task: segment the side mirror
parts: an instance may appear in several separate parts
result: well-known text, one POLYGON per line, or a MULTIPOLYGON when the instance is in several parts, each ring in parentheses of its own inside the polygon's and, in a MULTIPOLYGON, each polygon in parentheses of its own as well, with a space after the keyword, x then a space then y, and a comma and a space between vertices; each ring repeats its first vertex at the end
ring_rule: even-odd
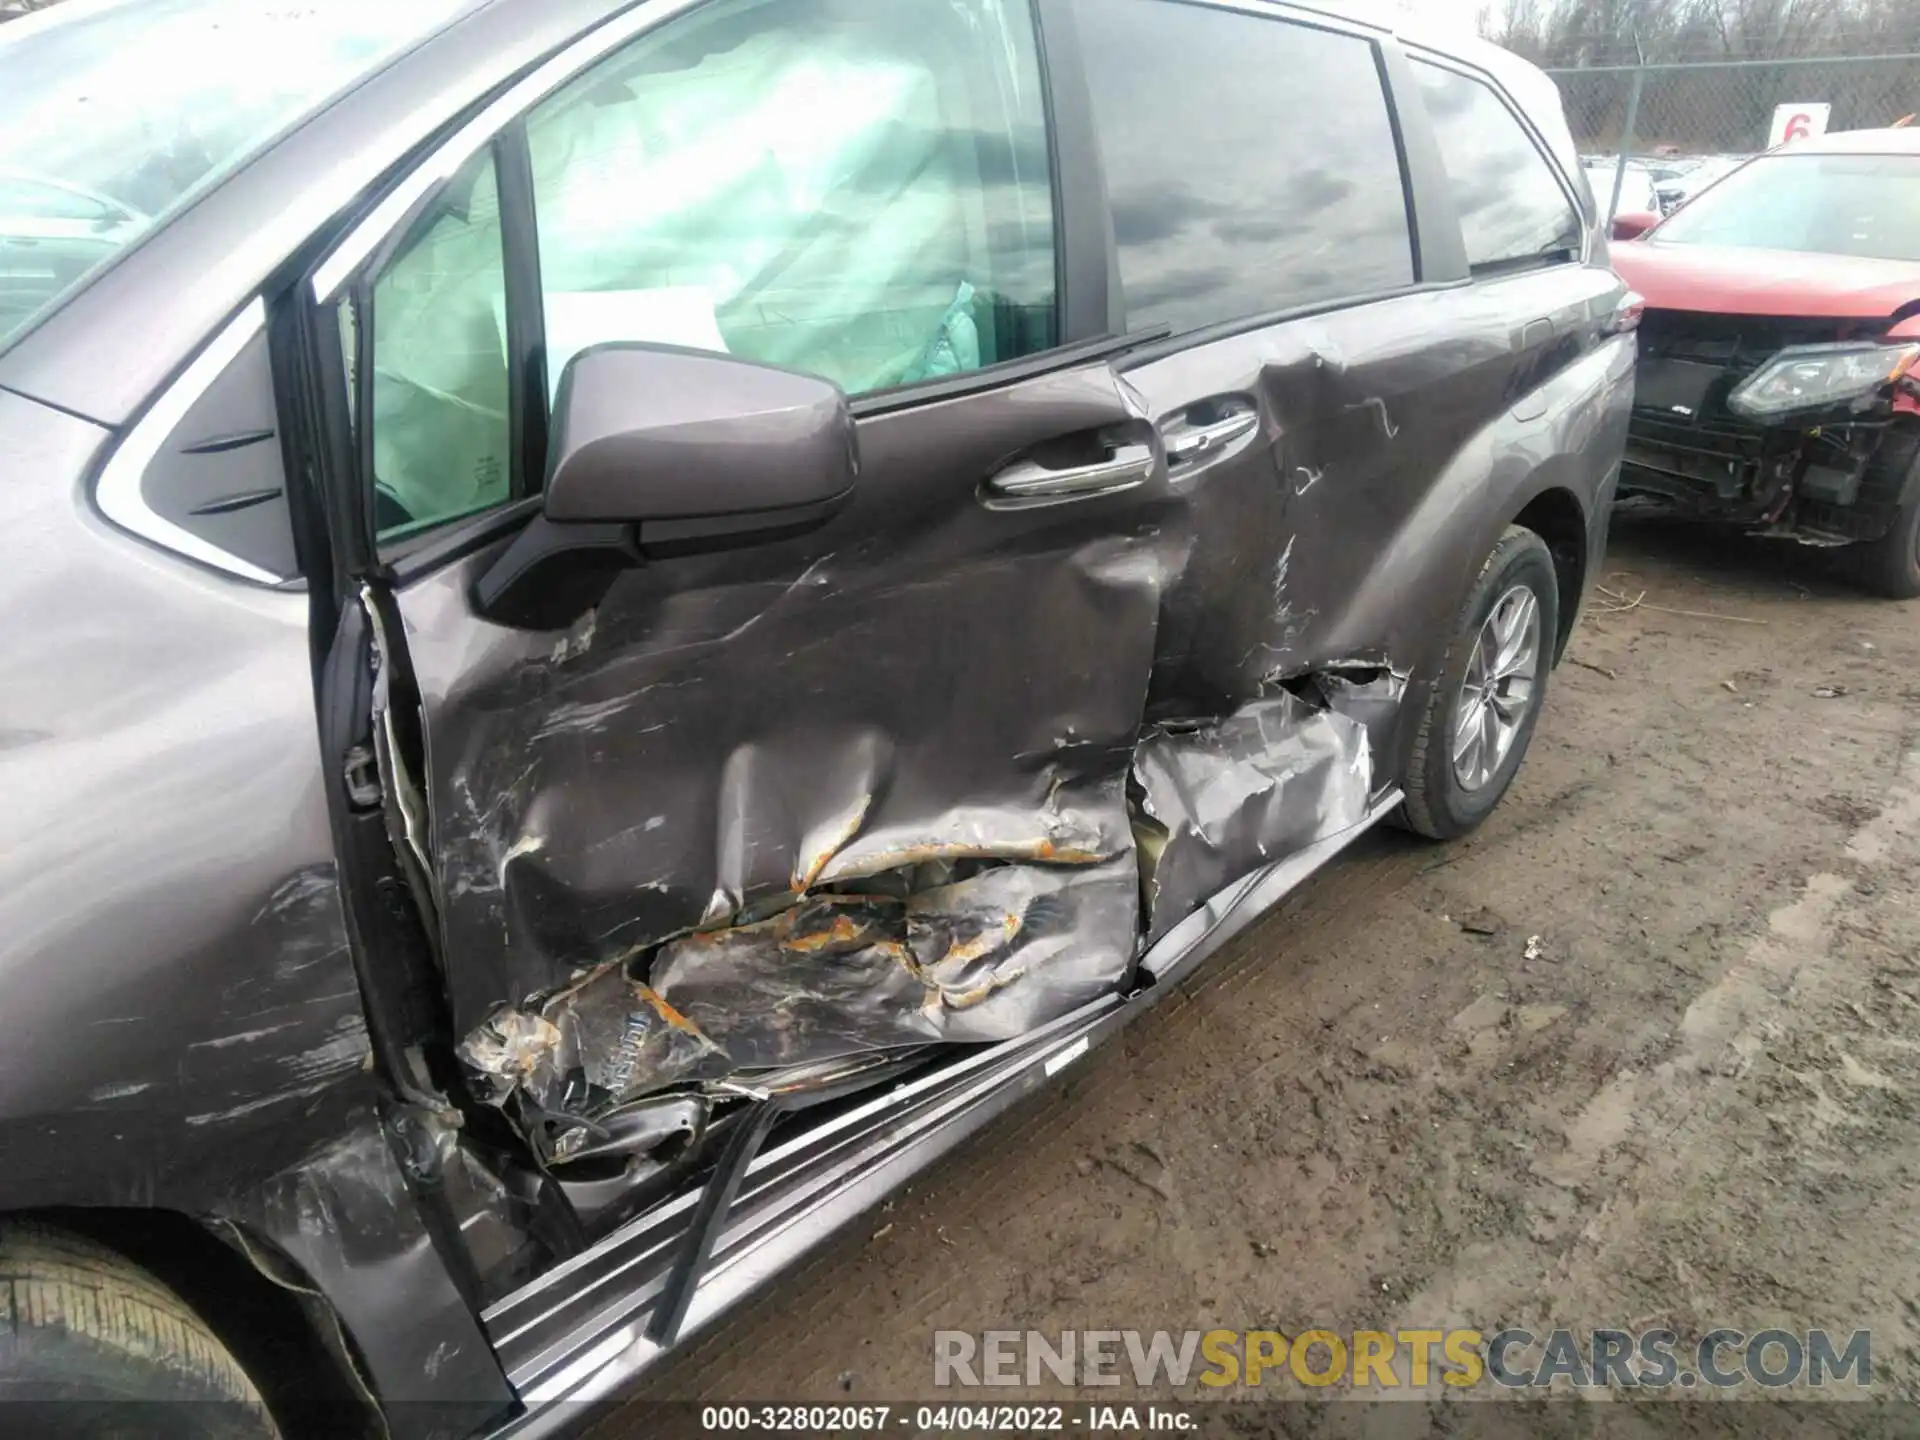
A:
POLYGON ((850 499, 858 470, 857 441, 847 396, 829 381, 708 352, 661 346, 618 343, 592 347, 571 358, 557 390, 542 511, 479 579, 475 598, 480 613, 503 623, 529 628, 560 628, 597 603, 620 570, 657 558, 763 543, 804 533, 836 514, 850 499))
POLYGON ((1616 214, 1611 223, 1611 238, 1617 241, 1631 241, 1639 238, 1659 223, 1663 217, 1653 212, 1630 211, 1616 214))

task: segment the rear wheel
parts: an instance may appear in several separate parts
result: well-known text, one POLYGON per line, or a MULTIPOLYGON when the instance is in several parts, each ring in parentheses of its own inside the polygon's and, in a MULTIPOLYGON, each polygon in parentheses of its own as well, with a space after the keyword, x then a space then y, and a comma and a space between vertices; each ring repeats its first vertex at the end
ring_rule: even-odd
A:
POLYGON ((257 1390, 230 1352, 182 1300, 150 1275, 103 1245, 36 1222, 0 1220, 0 1416, 9 1432, 87 1440, 117 1440, 121 1437, 209 1437, 213 1440, 277 1440, 278 1431, 257 1390))
POLYGON ((1531 530, 1511 525, 1488 556, 1460 612, 1440 676, 1428 696, 1404 784, 1403 822, 1416 832, 1434 839, 1453 838, 1474 829, 1499 804, 1526 754, 1543 702, 1558 630, 1558 588, 1552 555, 1543 539, 1531 530))

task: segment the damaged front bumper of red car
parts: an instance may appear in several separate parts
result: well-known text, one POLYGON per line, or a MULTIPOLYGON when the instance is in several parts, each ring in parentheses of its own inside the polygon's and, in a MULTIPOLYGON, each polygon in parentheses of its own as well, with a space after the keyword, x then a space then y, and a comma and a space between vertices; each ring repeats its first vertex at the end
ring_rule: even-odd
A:
POLYGON ((1866 337, 1834 341, 1834 323, 1648 312, 1620 494, 1626 505, 1649 504, 1815 545, 1841 545, 1877 539, 1893 524, 1920 440, 1920 341, 1866 337))

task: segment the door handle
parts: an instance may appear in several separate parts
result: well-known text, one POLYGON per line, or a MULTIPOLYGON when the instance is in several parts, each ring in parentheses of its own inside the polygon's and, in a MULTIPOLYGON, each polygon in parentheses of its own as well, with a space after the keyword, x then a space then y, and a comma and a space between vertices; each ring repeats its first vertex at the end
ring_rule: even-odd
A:
POLYGON ((1260 422, 1257 412, 1250 410, 1234 414, 1215 422, 1181 430, 1167 438, 1165 443, 1169 464, 1187 463, 1209 452, 1220 448, 1252 432, 1260 422))
POLYGON ((1108 457, 1098 462, 1052 469, 1031 460, 1015 462, 992 477, 984 484, 986 503, 997 509, 1058 503, 1128 490, 1145 482, 1151 475, 1154 463, 1152 449, 1143 443, 1116 446, 1108 457))

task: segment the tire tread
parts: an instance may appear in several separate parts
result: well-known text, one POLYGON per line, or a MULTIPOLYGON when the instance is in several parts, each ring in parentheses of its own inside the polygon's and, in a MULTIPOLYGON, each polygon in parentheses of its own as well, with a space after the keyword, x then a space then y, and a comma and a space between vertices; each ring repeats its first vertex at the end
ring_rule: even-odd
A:
MULTIPOLYGON (((1403 827, 1429 840, 1450 839, 1454 832, 1436 816, 1426 783, 1435 727, 1448 714, 1450 698, 1442 681, 1437 681, 1421 714, 1411 748, 1407 771, 1402 783, 1403 799, 1399 815, 1403 827)), ((1516 546, 1545 545, 1535 531, 1519 525, 1509 525, 1488 553, 1467 592, 1468 602, 1459 616, 1437 672, 1441 678, 1451 674, 1453 661, 1462 646, 1471 646, 1477 638, 1473 601, 1491 573, 1505 565, 1516 546)), ((1551 637, 1544 637, 1543 643, 1551 644, 1551 637)))
POLYGON ((18 1219, 0 1222, 0 1296, 4 1296, 4 1334, 17 1340, 31 1332, 63 1332, 87 1343, 193 1380, 210 1398, 265 1409, 263 1399, 238 1362, 202 1320, 179 1296, 128 1260, 95 1241, 39 1222, 18 1219))

